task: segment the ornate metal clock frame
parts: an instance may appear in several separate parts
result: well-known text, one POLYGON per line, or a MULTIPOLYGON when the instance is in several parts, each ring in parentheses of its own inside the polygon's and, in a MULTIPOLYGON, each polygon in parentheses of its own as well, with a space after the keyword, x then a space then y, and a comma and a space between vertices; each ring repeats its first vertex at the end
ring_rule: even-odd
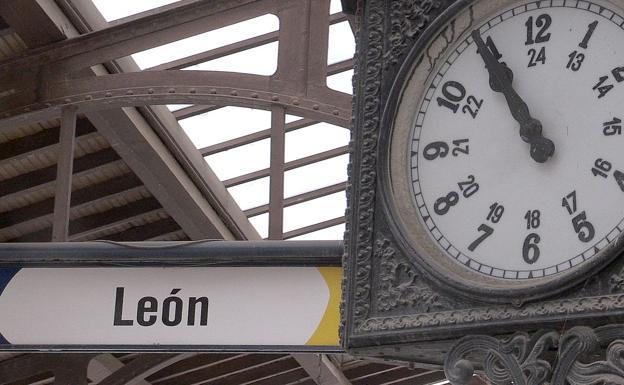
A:
MULTIPOLYGON (((389 191, 387 154, 389 146, 390 123, 396 108, 396 88, 400 87, 413 60, 429 60, 432 67, 441 47, 426 43, 436 32, 436 26, 449 25, 441 34, 449 45, 470 28, 470 24, 454 24, 455 11, 471 6, 472 0, 368 0, 358 2, 357 17, 359 27, 354 84, 355 91, 348 198, 342 338, 344 346, 353 354, 438 366, 446 360, 446 373, 454 383, 465 383, 471 378, 473 367, 483 371, 496 383, 506 382, 539 384, 549 380, 589 383, 609 371, 624 384, 624 367, 618 358, 624 326, 614 325, 624 319, 624 260, 614 252, 560 281, 555 279, 536 289, 527 287, 508 295, 499 291, 494 298, 487 298, 492 292, 448 283, 443 276, 417 262, 400 229, 401 225, 393 216, 392 197, 389 191), (580 353, 608 351, 607 362, 580 353), (587 359, 595 365, 587 369, 587 359), (426 29, 435 21, 434 27, 426 29)), ((620 242, 613 248, 622 249, 620 242)))

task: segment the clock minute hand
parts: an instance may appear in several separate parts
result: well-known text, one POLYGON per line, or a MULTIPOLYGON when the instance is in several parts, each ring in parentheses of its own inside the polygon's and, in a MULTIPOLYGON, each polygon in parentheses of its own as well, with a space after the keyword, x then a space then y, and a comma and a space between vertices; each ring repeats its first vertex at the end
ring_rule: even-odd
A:
POLYGON ((485 44, 482 38, 479 30, 473 30, 472 35, 478 48, 478 52, 482 58, 491 77, 490 86, 494 92, 502 92, 504 95, 513 118, 520 124, 520 135, 523 140, 531 145, 530 155, 536 162, 541 163, 545 162, 554 153, 555 147, 552 141, 542 136, 542 127, 541 122, 531 116, 528 106, 515 90, 512 85, 511 76, 507 75, 503 66, 492 54, 485 44))

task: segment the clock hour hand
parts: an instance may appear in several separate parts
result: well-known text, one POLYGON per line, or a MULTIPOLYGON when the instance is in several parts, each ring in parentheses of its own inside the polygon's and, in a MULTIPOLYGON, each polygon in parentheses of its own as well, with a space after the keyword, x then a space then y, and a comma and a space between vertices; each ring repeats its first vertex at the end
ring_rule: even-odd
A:
POLYGON ((485 44, 478 29, 472 31, 472 36, 478 48, 478 52, 484 61, 490 77, 490 86, 494 92, 502 92, 506 100, 513 118, 520 124, 520 135, 523 140, 531 145, 530 152, 531 157, 538 163, 542 163, 546 161, 554 154, 555 146, 550 139, 543 137, 541 122, 531 116, 528 106, 515 90, 512 85, 513 76, 511 70, 499 63, 485 44))

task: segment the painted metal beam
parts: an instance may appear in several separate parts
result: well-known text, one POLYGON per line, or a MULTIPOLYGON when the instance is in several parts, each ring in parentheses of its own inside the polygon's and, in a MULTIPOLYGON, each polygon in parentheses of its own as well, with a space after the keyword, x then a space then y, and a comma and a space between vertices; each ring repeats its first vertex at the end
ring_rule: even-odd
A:
POLYGON ((323 354, 293 354, 293 356, 301 366, 308 374, 317 385, 351 385, 351 383, 344 375, 331 361, 327 355, 323 354))
POLYGON ((4 243, 0 249, 0 267, 108 267, 117 266, 121 267, 144 266, 340 266, 343 252, 343 245, 341 241, 233 241, 207 240, 186 242, 129 242, 123 243, 104 241, 57 243, 4 243))
POLYGON ((61 119, 61 126, 59 136, 59 144, 57 162, 57 174, 55 184, 52 236, 52 241, 57 242, 67 241, 68 237, 71 193, 72 187, 73 164, 76 128, 76 121, 77 117, 76 112, 77 108, 73 106, 63 107, 61 119))

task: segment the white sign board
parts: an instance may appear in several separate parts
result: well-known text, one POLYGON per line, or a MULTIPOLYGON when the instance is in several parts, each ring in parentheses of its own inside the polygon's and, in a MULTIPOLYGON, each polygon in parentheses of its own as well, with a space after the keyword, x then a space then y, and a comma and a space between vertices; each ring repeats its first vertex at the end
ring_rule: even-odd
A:
POLYGON ((167 350, 238 348, 252 350, 260 347, 265 350, 299 347, 303 349, 339 349, 338 333, 341 269, 329 267, 181 267, 151 268, 42 268, 0 269, 0 349, 37 347, 35 349, 61 347, 78 349, 104 347, 167 350))

